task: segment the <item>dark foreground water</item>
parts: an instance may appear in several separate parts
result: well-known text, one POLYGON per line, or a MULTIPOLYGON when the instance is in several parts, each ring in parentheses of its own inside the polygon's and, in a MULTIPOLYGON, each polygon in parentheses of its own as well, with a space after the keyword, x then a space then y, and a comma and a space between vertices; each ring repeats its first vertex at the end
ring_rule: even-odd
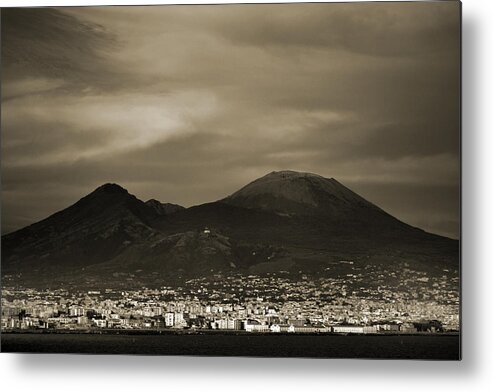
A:
POLYGON ((458 335, 381 336, 375 335, 370 336, 352 335, 347 336, 331 335, 304 335, 206 334, 129 335, 89 334, 3 334, 1 336, 1 352, 8 352, 124 354, 177 355, 247 356, 276 357, 304 357, 349 358, 439 359, 456 360, 460 358, 460 339, 458 335))

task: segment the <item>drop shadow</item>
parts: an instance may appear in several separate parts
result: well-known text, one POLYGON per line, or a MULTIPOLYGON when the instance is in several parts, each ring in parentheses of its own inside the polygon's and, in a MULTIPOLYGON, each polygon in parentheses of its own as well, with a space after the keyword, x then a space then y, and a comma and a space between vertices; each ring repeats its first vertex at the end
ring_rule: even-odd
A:
POLYGON ((477 120, 478 116, 479 82, 478 22, 468 16, 463 19, 462 37, 463 53, 462 76, 462 215, 462 283, 461 287, 462 303, 462 362, 397 360, 311 359, 283 359, 227 357, 183 357, 115 355, 33 354, 1 354, 10 356, 19 373, 31 376, 53 372, 88 372, 92 374, 119 375, 126 373, 144 375, 152 374, 188 376, 192 373, 195 378, 216 373, 220 371, 223 379, 259 375, 273 377, 300 376, 327 377, 350 377, 356 374, 369 380, 385 377, 387 381, 419 376, 428 379, 446 376, 448 380, 472 376, 478 372, 478 355, 480 348, 480 337, 474 329, 479 325, 479 289, 477 284, 480 280, 479 228, 477 223, 479 219, 480 160, 478 154, 481 141, 477 120))

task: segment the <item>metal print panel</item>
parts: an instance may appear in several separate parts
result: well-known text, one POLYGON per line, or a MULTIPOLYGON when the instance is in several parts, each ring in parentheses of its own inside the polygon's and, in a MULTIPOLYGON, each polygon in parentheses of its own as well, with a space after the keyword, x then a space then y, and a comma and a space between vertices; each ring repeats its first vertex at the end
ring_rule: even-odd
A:
POLYGON ((460 2, 403 2, 56 8, 14 8, 1 10, 2 98, 1 102, 2 250, 2 352, 30 352, 350 358, 460 359, 460 2))

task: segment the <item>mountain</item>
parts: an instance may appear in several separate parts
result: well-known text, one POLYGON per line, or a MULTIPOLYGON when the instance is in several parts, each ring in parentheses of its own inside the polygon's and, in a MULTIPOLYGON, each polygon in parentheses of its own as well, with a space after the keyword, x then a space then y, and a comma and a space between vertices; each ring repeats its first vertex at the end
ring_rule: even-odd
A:
POLYGON ((251 209, 259 209, 274 212, 284 216, 301 215, 321 215, 333 218, 341 218, 348 217, 359 210, 368 209, 379 209, 332 178, 328 179, 315 174, 290 171, 279 171, 270 173, 250 183, 224 200, 225 203, 251 209))
MULTIPOLYGON (((290 171, 279 171, 270 173, 250 183, 238 191, 227 197, 220 202, 228 205, 277 216, 285 221, 279 226, 293 226, 292 233, 300 237, 300 245, 307 242, 316 241, 320 244, 339 237, 351 238, 355 243, 364 238, 377 240, 387 236, 413 236, 423 231, 411 227, 399 221, 381 209, 358 195, 334 179, 320 176, 315 174, 290 171)), ((271 233, 276 233, 279 227, 277 218, 271 233)), ((283 230, 279 235, 286 236, 283 230)))
POLYGON ((132 244, 146 241, 158 233, 148 225, 155 217, 155 211, 117 184, 105 184, 100 187, 71 206, 37 223, 2 237, 2 270, 6 273, 17 271, 63 270, 106 261, 116 256, 132 244))
POLYGON ((324 269, 327 263, 342 260, 373 260, 383 263, 394 263, 400 261, 414 265, 420 268, 458 266, 459 242, 432 234, 404 223, 358 195, 334 179, 313 174, 290 171, 271 172, 250 183, 231 195, 218 201, 189 208, 166 217, 157 224, 159 230, 169 234, 191 228, 211 227, 237 242, 243 250, 256 248, 254 258, 249 251, 237 252, 237 264, 241 266, 262 266, 272 271, 272 266, 279 269, 304 270, 316 272, 324 269), (276 257, 259 258, 259 249, 276 249, 276 257))
POLYGON ((329 179, 313 174, 288 171, 270 173, 252 182, 231 195, 218 201, 188 208, 163 218, 157 225, 160 231, 171 233, 193 227, 198 229, 209 225, 233 237, 246 240, 293 244, 299 246, 314 244, 321 246, 331 241, 343 238, 357 244, 364 240, 375 240, 424 237, 442 238, 405 224, 355 193, 334 179, 329 179))
POLYGON ((458 269, 459 243, 405 224, 355 193, 334 179, 313 174, 290 171, 271 172, 250 183, 224 199, 188 208, 151 199, 144 203, 116 184, 103 185, 73 205, 37 223, 2 237, 2 269, 5 274, 22 274, 36 276, 51 276, 55 273, 71 276, 91 273, 101 278, 124 272, 130 273, 136 271, 154 276, 202 276, 220 271, 255 273, 287 271, 314 273, 335 273, 328 266, 343 260, 351 260, 358 263, 377 263, 396 266, 407 265, 417 269, 436 270, 438 274, 445 268, 458 269))

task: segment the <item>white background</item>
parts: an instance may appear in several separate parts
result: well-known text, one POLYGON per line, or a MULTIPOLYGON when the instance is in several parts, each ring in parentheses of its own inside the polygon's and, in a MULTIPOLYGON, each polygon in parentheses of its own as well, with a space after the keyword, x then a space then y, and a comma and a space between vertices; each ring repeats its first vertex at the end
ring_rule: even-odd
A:
MULTIPOLYGON (((317 390, 416 391, 427 388, 442 391, 482 391, 493 390, 493 316, 492 294, 493 260, 489 259, 491 222, 493 222, 493 198, 491 181, 493 165, 491 118, 493 110, 493 0, 463 0, 463 175, 462 179, 463 199, 463 287, 463 360, 459 362, 355 360, 275 359, 120 356, 0 354, 0 384, 3 391, 44 390, 101 391, 110 387, 113 391, 196 390, 233 391, 280 390, 284 392, 317 390)), ((68 0, 48 1, 0 0, 0 6, 41 5, 137 4, 166 3, 170 1, 148 1, 98 0, 86 1, 68 0)), ((172 3, 207 3, 207 1, 171 1, 172 3)))

